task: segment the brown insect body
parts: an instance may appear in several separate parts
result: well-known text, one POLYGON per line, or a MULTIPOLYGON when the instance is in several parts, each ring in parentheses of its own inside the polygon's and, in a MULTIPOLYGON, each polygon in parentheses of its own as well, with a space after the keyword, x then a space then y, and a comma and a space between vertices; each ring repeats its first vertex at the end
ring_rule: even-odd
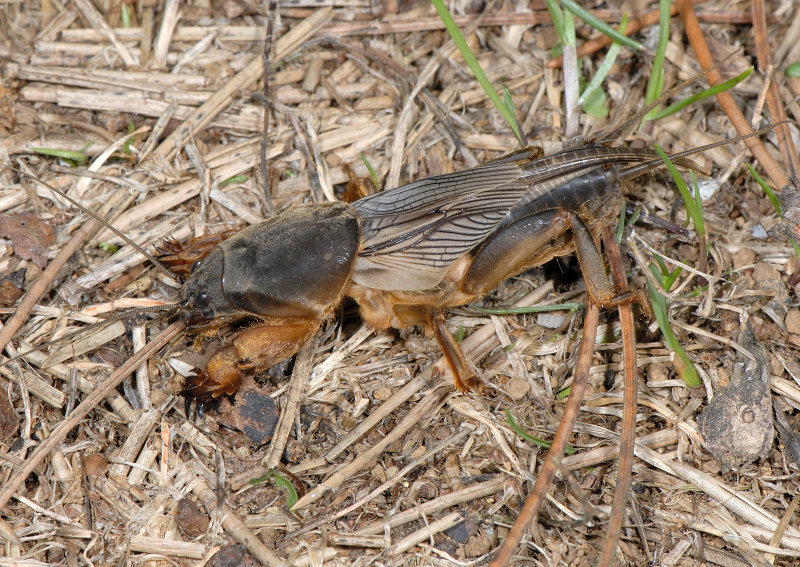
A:
MULTIPOLYGON (((651 150, 606 147, 598 145, 567 150, 544 158, 538 149, 523 150, 474 169, 428 178, 351 203, 329 203, 298 208, 240 231, 209 250, 209 237, 194 240, 182 248, 173 244, 165 263, 176 267, 200 255, 181 291, 182 315, 189 329, 208 336, 235 321, 252 317, 256 322, 211 357, 205 369, 189 380, 185 393, 200 403, 236 391, 243 375, 264 370, 294 354, 347 295, 358 302, 363 320, 378 330, 424 324, 433 330, 454 375, 456 388, 465 392, 480 383, 444 325, 443 311, 484 295, 507 278, 559 256, 576 251, 591 295, 601 306, 616 300, 595 242, 601 227, 617 216, 621 202, 620 178, 625 177, 625 164, 659 164, 658 156, 651 150)), ((693 167, 687 159, 678 158, 679 165, 693 167)))

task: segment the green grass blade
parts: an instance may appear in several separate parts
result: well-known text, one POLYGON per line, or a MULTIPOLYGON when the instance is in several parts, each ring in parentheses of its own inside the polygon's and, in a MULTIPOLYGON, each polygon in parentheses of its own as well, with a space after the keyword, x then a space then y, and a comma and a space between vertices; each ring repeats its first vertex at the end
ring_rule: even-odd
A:
POLYGON ((652 119, 658 120, 674 113, 685 107, 705 98, 712 96, 729 89, 746 79, 753 72, 753 67, 750 67, 739 75, 715 86, 713 86, 698 93, 671 105, 655 114, 652 119))
MULTIPOLYGON (((648 281, 648 294, 654 315, 667 345, 676 355, 673 361, 673 364, 676 370, 688 387, 694 387, 702 385, 699 375, 693 364, 686 353, 682 348, 672 329, 668 316, 668 303, 666 298, 648 281)), ((651 269, 658 278, 658 271, 654 265, 651 265, 651 269)))
POLYGON ((271 470, 263 476, 253 478, 248 481, 253 486, 257 486, 271 480, 275 482, 276 486, 287 491, 287 506, 290 510, 294 506, 299 499, 297 492, 291 481, 274 470, 271 470))
POLYGON ((126 2, 122 2, 120 6, 121 13, 120 14, 121 26, 124 28, 131 28, 131 9, 126 2))
MULTIPOLYGON (((655 146, 656 151, 666 166, 673 178, 683 199, 687 212, 688 217, 692 220, 696 231, 699 237, 703 237, 705 233, 704 223, 702 209, 702 205, 698 196, 697 200, 689 191, 682 177, 677 169, 663 150, 657 144, 655 146)), ((697 192, 696 180, 693 175, 695 186, 695 192, 697 192)))
POLYGON ((379 191, 379 182, 377 174, 375 170, 369 161, 366 155, 362 152, 359 154, 361 159, 368 171, 374 188, 376 192, 379 191))
POLYGON ((760 185, 771 202, 774 208, 780 217, 783 218, 780 201, 774 191, 749 163, 745 164, 756 181, 760 185))
POLYGON ((625 204, 621 208, 620 215, 619 219, 616 233, 615 238, 618 244, 620 244, 624 233, 625 225, 625 204))
POLYGON ((555 29, 559 37, 563 40, 566 34, 563 12, 558 4, 557 0, 545 0, 549 12, 555 29))
MULTIPOLYGON (((663 90, 664 80, 664 72, 663 68, 666 55, 666 49, 669 41, 670 23, 670 14, 671 0, 659 0, 659 36, 651 72, 646 91, 646 105, 653 103, 661 94, 663 90)), ((648 120, 658 112, 657 109, 653 109, 644 119, 648 120)))
MULTIPOLYGON (((750 164, 746 164, 751 174, 762 188, 772 204, 781 219, 783 219, 783 216, 780 202, 776 194, 763 178, 750 164)), ((791 238, 790 240, 796 255, 800 258, 800 246, 794 238, 791 238)))
MULTIPOLYGON (((608 113, 605 107, 605 93, 601 90, 601 86, 614 64, 622 44, 615 40, 610 47, 603 61, 600 65, 589 83, 579 98, 577 104, 583 107, 584 111, 593 116, 600 118, 605 117, 608 113)), ((620 24, 619 32, 624 33, 627 26, 628 17, 625 13, 620 24)))
MULTIPOLYGON (((516 422, 509 410, 507 408, 505 411, 506 418, 509 425, 515 433, 521 438, 540 447, 548 449, 552 446, 552 443, 532 435, 524 431, 516 422)), ((577 451, 572 446, 568 445, 565 449, 565 454, 573 454, 577 451)))
POLYGON ((73 163, 77 166, 81 166, 88 162, 88 156, 85 152, 81 151, 62 150, 47 148, 35 147, 30 149, 36 153, 62 159, 73 163))
POLYGON ((444 24, 446 29, 456 45, 469 68, 494 105, 509 125, 517 138, 522 144, 520 134, 513 116, 505 105, 495 89, 483 71, 477 59, 469 47, 466 41, 447 8, 442 0, 432 0, 433 4, 444 24))
POLYGON ((612 39, 620 43, 637 50, 645 49, 642 44, 630 38, 615 30, 605 23, 598 19, 573 0, 561 0, 561 4, 567 9, 586 23, 612 39))
POLYGON ((236 175, 228 178, 220 182, 217 186, 221 189, 233 184, 244 183, 249 178, 245 175, 241 174, 240 175, 236 175))

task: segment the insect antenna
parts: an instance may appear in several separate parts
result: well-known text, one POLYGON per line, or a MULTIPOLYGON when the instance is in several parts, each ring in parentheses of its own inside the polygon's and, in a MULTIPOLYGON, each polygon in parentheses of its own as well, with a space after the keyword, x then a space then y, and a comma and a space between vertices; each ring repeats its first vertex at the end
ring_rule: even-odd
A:
POLYGON ((126 310, 126 311, 112 315, 102 320, 66 334, 56 339, 51 340, 17 354, 0 362, 0 366, 4 366, 18 361, 22 359, 27 355, 38 351, 42 348, 47 348, 63 344, 74 339, 88 334, 92 331, 106 327, 112 323, 122 320, 130 319, 142 314, 146 313, 162 311, 177 311, 181 308, 179 303, 161 305, 149 306, 126 310))
POLYGON ((170 304, 149 306, 131 309, 110 316, 102 320, 62 336, 57 339, 49 341, 41 346, 51 346, 59 344, 88 333, 96 329, 102 328, 116 321, 131 319, 145 313, 163 311, 178 311, 181 305, 176 303, 170 304))
MULTIPOLYGON (((684 158, 692 155, 704 152, 710 149, 731 144, 751 137, 763 135, 770 132, 777 126, 789 122, 789 119, 771 124, 751 133, 723 140, 695 148, 688 149, 668 156, 672 161, 677 161, 686 167, 702 173, 702 167, 691 165, 691 161, 684 158)), ((659 158, 653 158, 655 159, 622 169, 618 175, 619 182, 623 183, 644 174, 644 173, 663 163, 659 158)))
POLYGON ((629 133, 635 128, 636 124, 643 120, 645 116, 668 99, 686 87, 696 82, 713 70, 718 69, 720 65, 726 61, 736 53, 736 50, 717 64, 707 69, 696 74, 672 87, 663 93, 655 100, 628 118, 611 125, 607 128, 599 132, 598 138, 592 141, 592 143, 606 145, 618 140, 629 133))
MULTIPOLYGON (((14 167, 9 167, 16 173, 37 183, 63 198, 84 213, 114 233, 140 253, 156 267, 178 284, 182 283, 179 278, 155 257, 99 215, 64 192, 34 175, 14 167)), ((25 351, 3 361, 0 366, 4 366, 18 360, 42 347, 49 347, 59 345, 98 329, 105 327, 114 322, 131 318, 144 313, 160 311, 176 311, 180 309, 180 303, 150 306, 127 310, 121 313, 115 314, 81 329, 69 333, 61 337, 25 351)))
POLYGON ((61 190, 31 174, 16 168, 11 167, 11 170, 42 185, 69 202, 82 212, 88 215, 106 228, 113 232, 140 253, 156 267, 178 284, 182 283, 179 278, 155 257, 99 215, 90 209, 71 197, 61 190))

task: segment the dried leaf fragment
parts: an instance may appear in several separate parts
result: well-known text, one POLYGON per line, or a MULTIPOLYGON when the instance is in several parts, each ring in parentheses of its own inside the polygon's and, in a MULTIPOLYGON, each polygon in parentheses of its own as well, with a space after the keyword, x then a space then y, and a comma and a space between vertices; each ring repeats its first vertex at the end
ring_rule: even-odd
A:
POLYGON ((186 498, 182 498, 178 503, 176 519, 178 525, 181 530, 187 537, 194 538, 198 537, 206 533, 210 522, 208 515, 202 510, 192 501, 186 498))
POLYGON ((40 220, 36 215, 29 213, 23 214, 14 214, 0 215, 0 236, 11 239, 15 254, 25 259, 33 261, 36 265, 43 269, 47 266, 47 248, 55 242, 54 230, 49 224, 40 220))
POLYGON ((2 387, 2 395, 0 395, 0 441, 4 441, 11 438, 11 437, 17 430, 19 426, 19 419, 15 412, 6 395, 6 389, 2 387))

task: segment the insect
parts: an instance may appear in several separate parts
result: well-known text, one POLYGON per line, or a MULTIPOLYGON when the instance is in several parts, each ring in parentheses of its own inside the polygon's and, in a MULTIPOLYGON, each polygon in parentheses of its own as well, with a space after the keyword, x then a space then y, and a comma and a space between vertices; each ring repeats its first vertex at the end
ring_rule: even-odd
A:
MULTIPOLYGON (((183 279, 179 307, 187 328, 201 337, 217 334, 235 322, 250 319, 255 324, 232 338, 185 387, 188 396, 197 399, 200 408, 218 397, 234 392, 244 376, 259 372, 294 354, 347 295, 356 301, 366 322, 379 329, 423 324, 433 330, 452 371, 456 388, 465 392, 480 382, 444 325, 447 308, 469 302, 491 290, 504 279, 560 255, 576 252, 593 302, 607 307, 632 298, 616 293, 606 277, 604 263, 596 243, 601 228, 616 218, 621 202, 621 185, 662 163, 650 149, 614 148, 597 142, 548 156, 531 147, 463 172, 428 178, 348 204, 332 203, 298 208, 243 230, 204 237, 183 244, 166 242, 162 262, 183 279)), ((685 168, 698 169, 686 156, 706 150, 710 145, 672 156, 673 162, 685 168)))
MULTIPOLYGON (((546 156, 537 148, 524 149, 470 170, 427 178, 347 204, 339 202, 300 207, 230 235, 201 237, 185 244, 169 242, 160 261, 186 277, 179 295, 182 317, 189 331, 207 337, 244 318, 255 322, 212 355, 206 367, 188 381, 184 392, 202 405, 220 396, 234 394, 244 375, 260 372, 295 354, 347 295, 358 303, 363 320, 377 330, 422 325, 433 331, 452 372, 456 389, 465 392, 477 387, 479 379, 445 326, 445 311, 486 294, 504 280, 560 255, 576 252, 592 299, 604 307, 629 299, 617 295, 608 280, 596 242, 601 226, 617 217, 622 197, 620 185, 662 162, 651 149, 620 148, 594 144, 546 156)), ((677 154, 675 162, 684 167, 698 169, 689 159, 677 154)))

